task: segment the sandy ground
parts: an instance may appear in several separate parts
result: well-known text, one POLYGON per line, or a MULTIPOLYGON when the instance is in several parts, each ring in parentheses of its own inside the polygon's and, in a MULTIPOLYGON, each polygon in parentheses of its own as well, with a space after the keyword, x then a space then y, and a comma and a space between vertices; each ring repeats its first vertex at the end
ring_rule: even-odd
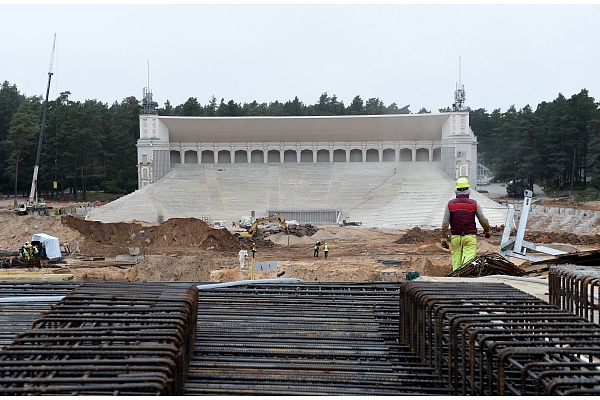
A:
MULTIPOLYGON (((234 228, 213 229, 200 220, 192 219, 169 220, 161 225, 142 223, 103 224, 68 216, 18 216, 10 210, 13 201, 0 200, 0 251, 15 251, 35 233, 45 233, 59 238, 64 248, 71 251, 58 263, 43 262, 40 268, 21 266, 0 269, 3 279, 26 272, 35 272, 42 279, 63 274, 66 279, 83 280, 97 279, 110 280, 222 282, 251 279, 251 269, 240 269, 239 250, 246 250, 250 255, 251 240, 238 241, 234 228), (118 261, 116 256, 129 254, 129 248, 138 248, 145 258, 138 261, 118 261), (139 234, 140 230, 146 231, 143 239, 139 234)), ((262 235, 254 240, 257 244, 256 262, 277 262, 277 269, 262 272, 256 270, 254 279, 282 277, 301 279, 307 281, 358 281, 403 280, 408 272, 416 271, 425 276, 441 277, 451 272, 450 252, 439 245, 440 230, 384 230, 360 227, 314 226, 312 236, 288 236, 281 232, 269 235, 265 228, 262 235), (322 250, 317 258, 312 255, 315 241, 329 244, 329 257, 325 259, 322 250), (383 264, 383 260, 401 261, 401 265, 383 264)), ((545 234, 534 236, 536 243, 556 243, 568 251, 597 249, 600 243, 597 237, 582 240, 557 233, 558 236, 545 234)), ((500 232, 488 239, 479 237, 478 254, 499 252, 500 232)), ((513 258, 515 265, 523 262, 513 258)))

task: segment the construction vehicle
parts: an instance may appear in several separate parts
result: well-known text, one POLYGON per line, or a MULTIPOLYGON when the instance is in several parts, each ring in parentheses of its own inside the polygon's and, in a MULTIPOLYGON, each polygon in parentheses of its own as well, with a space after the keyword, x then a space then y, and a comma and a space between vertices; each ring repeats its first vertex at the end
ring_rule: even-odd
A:
POLYGON ((245 238, 250 238, 258 236, 258 226, 264 223, 269 222, 273 222, 278 221, 283 229, 287 231, 287 224, 282 214, 279 214, 272 216, 261 218, 256 219, 249 228, 245 231, 238 234, 245 238))
POLYGON ((17 212, 19 215, 23 215, 27 214, 28 209, 32 208, 34 209, 39 206, 37 196, 37 182, 40 159, 42 142, 43 140, 44 129, 46 121, 48 106, 48 100, 51 81, 54 55, 55 49, 56 35, 55 33, 54 39, 49 70, 48 73, 48 81, 44 106, 43 111, 42 120, 38 144, 36 160, 34 168, 32 183, 28 200, 24 203, 18 205, 17 212))

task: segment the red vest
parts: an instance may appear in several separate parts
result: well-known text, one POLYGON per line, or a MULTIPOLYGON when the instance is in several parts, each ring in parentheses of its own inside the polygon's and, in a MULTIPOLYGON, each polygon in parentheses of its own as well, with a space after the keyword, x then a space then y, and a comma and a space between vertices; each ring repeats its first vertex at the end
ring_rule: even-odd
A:
POLYGON ((477 234, 477 229, 475 219, 477 208, 477 203, 475 200, 469 199, 468 195, 461 194, 456 196, 456 198, 449 201, 448 205, 450 212, 450 231, 452 235, 477 234))

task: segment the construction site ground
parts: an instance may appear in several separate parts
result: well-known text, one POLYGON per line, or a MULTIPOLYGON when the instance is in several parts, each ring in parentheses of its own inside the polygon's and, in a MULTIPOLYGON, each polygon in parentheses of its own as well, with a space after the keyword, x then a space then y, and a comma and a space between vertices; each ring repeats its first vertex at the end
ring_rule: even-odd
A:
MULTIPOLYGON (((136 223, 128 222, 104 224, 73 216, 19 216, 11 210, 14 202, 10 200, 0 200, 0 252, 15 252, 35 233, 45 233, 59 238, 64 250, 68 250, 61 261, 56 263, 42 262, 40 269, 34 266, 6 267, 0 269, 0 279, 44 279, 162 281, 225 282, 251 279, 251 269, 240 269, 239 252, 242 248, 250 254, 251 239, 239 240, 235 234, 240 228, 214 228, 199 219, 170 219, 161 224, 136 223), (120 260, 130 254, 130 248, 139 250, 142 260, 120 260), (144 237, 139 236, 143 229, 144 237)), ((287 235, 277 229, 261 229, 259 237, 254 239, 258 248, 255 261, 260 262, 277 261, 277 269, 254 272, 254 279, 277 278, 296 278, 306 281, 354 281, 403 280, 408 272, 417 271, 421 276, 442 277, 452 272, 450 251, 440 247, 440 229, 382 230, 358 226, 302 225, 291 230, 294 234, 287 235), (326 260, 321 248, 318 258, 313 256, 314 243, 328 243, 330 251, 326 260)), ((568 252, 600 249, 600 237, 577 235, 567 232, 527 232, 525 239, 531 242, 557 248, 568 252)), ((491 238, 478 237, 478 254, 499 252, 501 232, 494 232, 491 238)), ((561 201, 558 206, 600 210, 598 202, 582 205, 561 201)), ((522 265, 524 261, 510 258, 515 264, 522 265)), ((552 200, 544 200, 550 205, 552 200)))

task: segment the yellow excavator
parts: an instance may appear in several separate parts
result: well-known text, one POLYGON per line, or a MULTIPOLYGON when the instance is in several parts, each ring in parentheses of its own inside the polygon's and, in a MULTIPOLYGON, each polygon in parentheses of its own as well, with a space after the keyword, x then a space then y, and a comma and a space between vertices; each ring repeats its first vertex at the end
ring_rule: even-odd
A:
POLYGON ((258 235, 258 226, 263 223, 267 222, 271 222, 278 221, 283 229, 287 231, 287 224, 282 214, 279 214, 272 216, 261 218, 256 219, 248 229, 244 232, 240 232, 239 235, 246 238, 250 238, 254 237, 258 235))

